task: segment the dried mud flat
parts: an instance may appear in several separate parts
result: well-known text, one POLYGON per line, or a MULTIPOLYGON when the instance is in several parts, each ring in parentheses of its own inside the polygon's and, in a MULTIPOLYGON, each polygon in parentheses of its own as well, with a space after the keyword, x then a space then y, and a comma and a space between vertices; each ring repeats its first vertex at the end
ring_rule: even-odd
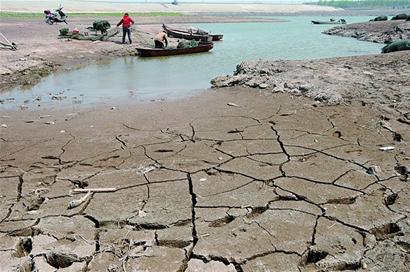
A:
POLYGON ((112 109, 103 107, 87 108, 74 112, 69 110, 41 111, 3 111, 0 144, 1 213, 0 218, 0 266, 5 271, 82 271, 333 271, 339 270, 404 271, 409 268, 410 233, 409 210, 409 149, 406 141, 410 138, 409 124, 401 123, 376 107, 353 102, 348 106, 319 106, 307 98, 263 90, 235 87, 210 92, 182 101, 122 106, 112 109), (72 195, 71 190, 81 188, 115 188, 114 192, 72 195), (383 152, 382 147, 395 147, 383 152))

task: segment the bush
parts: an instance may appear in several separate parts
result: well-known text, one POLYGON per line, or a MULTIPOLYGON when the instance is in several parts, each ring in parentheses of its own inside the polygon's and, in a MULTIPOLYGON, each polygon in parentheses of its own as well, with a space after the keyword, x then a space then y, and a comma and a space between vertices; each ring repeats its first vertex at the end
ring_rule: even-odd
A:
POLYGON ((60 36, 65 36, 69 33, 69 29, 67 28, 63 28, 59 30, 60 34, 60 36))
POLYGON ((111 26, 109 22, 105 20, 101 20, 99 21, 95 21, 93 24, 93 30, 97 31, 101 31, 101 34, 103 34, 107 32, 107 31, 111 26))

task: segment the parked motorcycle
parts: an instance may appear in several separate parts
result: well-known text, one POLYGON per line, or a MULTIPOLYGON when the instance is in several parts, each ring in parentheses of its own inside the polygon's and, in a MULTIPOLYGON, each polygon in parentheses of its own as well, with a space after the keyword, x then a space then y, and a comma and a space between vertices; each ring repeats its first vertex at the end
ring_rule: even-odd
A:
POLYGON ((45 22, 50 25, 52 25, 55 23, 59 23, 63 22, 67 25, 67 21, 66 20, 68 16, 62 11, 63 7, 61 7, 52 12, 49 10, 44 10, 45 18, 45 22))

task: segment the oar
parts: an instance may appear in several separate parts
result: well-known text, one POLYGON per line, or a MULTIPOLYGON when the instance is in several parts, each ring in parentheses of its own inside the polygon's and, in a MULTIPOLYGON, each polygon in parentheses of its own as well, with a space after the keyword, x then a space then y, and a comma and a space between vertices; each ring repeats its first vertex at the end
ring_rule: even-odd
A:
POLYGON ((5 40, 9 45, 14 47, 10 41, 1 33, 3 32, 0 32, 0 34, 5 40))
POLYGON ((3 34, 1 31, 0 34, 12 49, 16 49, 16 48, 15 44, 10 42, 3 34))

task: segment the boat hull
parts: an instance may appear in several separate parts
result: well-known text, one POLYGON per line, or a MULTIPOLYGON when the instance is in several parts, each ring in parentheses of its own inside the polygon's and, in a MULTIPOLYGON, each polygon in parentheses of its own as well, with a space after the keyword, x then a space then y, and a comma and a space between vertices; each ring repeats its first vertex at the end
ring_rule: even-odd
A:
POLYGON ((312 22, 311 20, 312 24, 333 24, 331 25, 345 24, 345 23, 334 21, 336 22, 324 21, 316 21, 312 20, 312 22))
POLYGON ((210 51, 213 47, 213 43, 206 43, 204 44, 200 44, 196 47, 186 48, 166 49, 152 48, 137 48, 140 57, 153 57, 168 56, 177 55, 190 54, 197 53, 206 52, 210 51))

